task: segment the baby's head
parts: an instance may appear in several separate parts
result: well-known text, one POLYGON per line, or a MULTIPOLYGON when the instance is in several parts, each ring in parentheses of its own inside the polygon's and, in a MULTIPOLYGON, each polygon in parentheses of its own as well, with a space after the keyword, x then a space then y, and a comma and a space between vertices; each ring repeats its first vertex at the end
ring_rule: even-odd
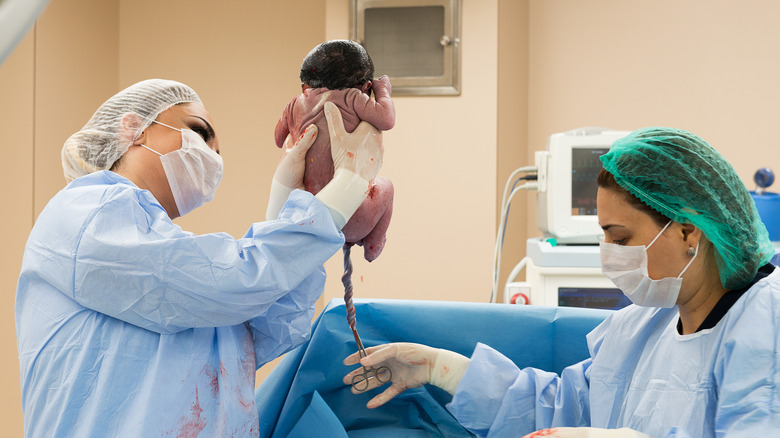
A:
POLYGON ((368 92, 374 72, 373 62, 368 54, 360 44, 347 40, 331 40, 316 46, 304 59, 301 67, 300 78, 303 86, 313 88, 326 88, 334 90, 339 90, 349 88, 358 88, 364 92, 368 92))

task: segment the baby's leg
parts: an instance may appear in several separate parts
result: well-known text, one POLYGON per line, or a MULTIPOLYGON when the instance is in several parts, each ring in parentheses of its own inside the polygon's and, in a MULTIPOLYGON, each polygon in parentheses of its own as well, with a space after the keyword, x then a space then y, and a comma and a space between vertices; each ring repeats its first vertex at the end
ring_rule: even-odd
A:
POLYGON ((385 206, 384 212, 375 226, 363 240, 364 254, 364 258, 370 262, 377 258, 384 248, 386 240, 386 233, 388 229, 392 214, 393 206, 393 187, 389 180, 387 180, 389 187, 384 188, 385 196, 384 204, 385 206))
POLYGON ((378 176, 373 182, 368 196, 342 230, 347 243, 356 243, 364 246, 364 257, 370 261, 374 260, 381 252, 384 245, 386 231, 389 225, 390 217, 392 213, 392 205, 394 190, 391 180, 378 176))

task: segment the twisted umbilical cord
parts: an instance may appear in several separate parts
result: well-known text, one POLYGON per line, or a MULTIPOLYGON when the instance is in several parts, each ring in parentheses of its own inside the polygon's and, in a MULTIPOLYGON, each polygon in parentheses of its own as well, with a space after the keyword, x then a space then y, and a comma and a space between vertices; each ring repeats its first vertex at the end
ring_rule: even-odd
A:
POLYGON ((351 249, 352 244, 346 244, 343 246, 344 260, 344 273, 342 276, 342 283, 345 289, 344 299, 346 306, 346 315, 350 328, 354 330, 356 326, 355 309, 352 298, 353 294, 353 287, 351 278, 352 276, 353 269, 350 257, 351 249))

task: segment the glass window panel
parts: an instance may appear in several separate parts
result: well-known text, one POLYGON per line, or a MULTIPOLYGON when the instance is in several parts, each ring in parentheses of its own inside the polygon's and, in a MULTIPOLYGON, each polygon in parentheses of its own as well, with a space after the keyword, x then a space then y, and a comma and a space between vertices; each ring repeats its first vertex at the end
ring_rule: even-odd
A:
POLYGON ((444 6, 428 6, 426 7, 405 7, 371 8, 365 10, 364 46, 372 58, 375 66, 375 76, 386 74, 392 77, 439 77, 444 75, 444 48, 439 41, 444 34, 444 6))

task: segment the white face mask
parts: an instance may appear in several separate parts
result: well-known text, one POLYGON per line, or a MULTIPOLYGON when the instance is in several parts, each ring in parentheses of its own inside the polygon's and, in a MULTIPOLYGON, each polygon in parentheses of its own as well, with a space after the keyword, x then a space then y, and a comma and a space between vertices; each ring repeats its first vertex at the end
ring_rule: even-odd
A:
POLYGON ((647 307, 658 307, 671 308, 676 304, 682 283, 682 276, 691 264, 698 253, 698 242, 693 257, 676 278, 668 277, 657 280, 651 279, 648 274, 647 251, 672 222, 670 221, 647 246, 625 246, 602 242, 600 244, 602 271, 634 304, 647 307))
POLYGON ((181 132, 182 136, 182 147, 163 155, 143 144, 141 146, 159 155, 175 201, 180 217, 213 199, 223 175, 223 161, 220 155, 210 148, 201 136, 189 129, 178 129, 157 121, 153 122, 181 132))

